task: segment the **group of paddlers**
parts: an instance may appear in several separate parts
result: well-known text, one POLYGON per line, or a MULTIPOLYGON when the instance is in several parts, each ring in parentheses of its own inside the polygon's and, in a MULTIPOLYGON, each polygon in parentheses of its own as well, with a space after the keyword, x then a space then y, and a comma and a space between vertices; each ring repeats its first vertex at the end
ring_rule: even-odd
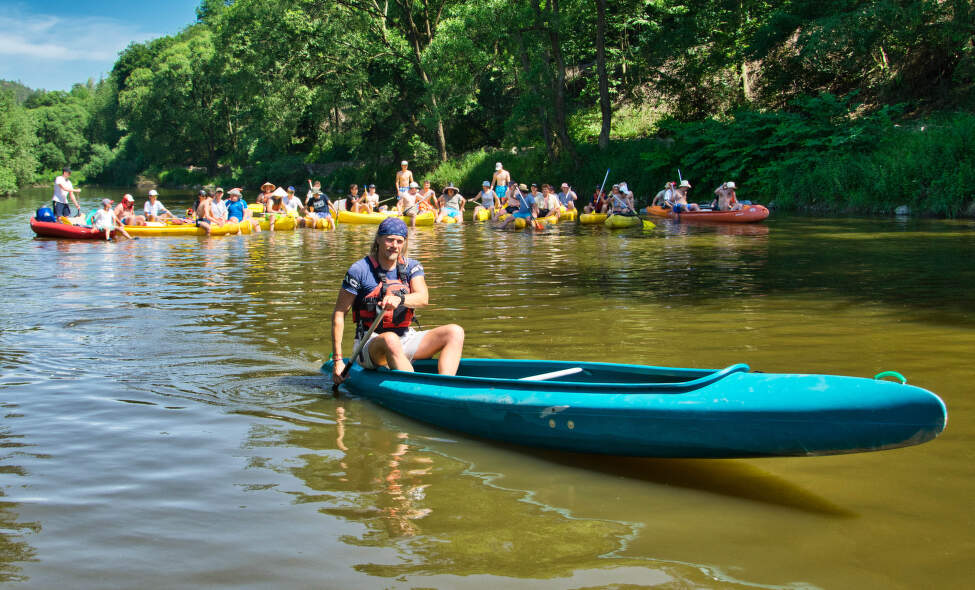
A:
MULTIPOLYGON (((650 206, 669 209, 677 213, 688 211, 699 211, 703 209, 699 204, 688 202, 687 195, 692 187, 688 180, 682 179, 679 185, 672 181, 666 183, 663 189, 656 194, 650 206)), ((708 205, 706 209, 722 211, 733 211, 740 210, 743 205, 737 198, 735 181, 723 182, 714 192, 715 197, 708 205)))

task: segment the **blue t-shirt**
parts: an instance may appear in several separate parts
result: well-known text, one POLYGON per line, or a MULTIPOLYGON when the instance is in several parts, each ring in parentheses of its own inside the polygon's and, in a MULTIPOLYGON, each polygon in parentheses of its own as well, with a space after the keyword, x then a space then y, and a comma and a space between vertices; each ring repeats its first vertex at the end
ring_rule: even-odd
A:
POLYGON ((518 213, 531 213, 535 200, 531 193, 522 193, 518 199, 520 205, 518 213))
POLYGON ((244 211, 247 206, 245 202, 239 198, 236 202, 231 200, 226 203, 226 207, 228 212, 228 217, 235 217, 238 221, 242 221, 244 218, 244 211))
POLYGON ((559 192, 557 196, 560 202, 563 206, 567 206, 573 199, 569 198, 572 196, 576 196, 574 192, 570 190, 571 191, 565 192, 559 192))
MULTIPOLYGON (((342 283, 342 289, 357 296, 364 296, 377 287, 378 283, 367 261, 369 257, 364 257, 353 264, 348 270, 342 283)), ((406 258, 406 270, 404 280, 408 285, 413 278, 424 276, 424 271, 421 263, 415 259, 406 258)), ((398 279, 396 267, 386 272, 386 278, 393 280, 398 279)))

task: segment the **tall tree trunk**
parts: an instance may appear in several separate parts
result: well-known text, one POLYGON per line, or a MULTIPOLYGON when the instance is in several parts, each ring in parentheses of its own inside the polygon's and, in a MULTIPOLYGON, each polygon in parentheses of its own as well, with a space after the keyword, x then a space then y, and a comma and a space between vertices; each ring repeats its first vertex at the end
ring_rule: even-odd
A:
MULTIPOLYGON (((415 22, 411 8, 408 3, 399 2, 408 18, 408 32, 413 50, 415 67, 428 93, 432 109, 436 122, 436 137, 439 156, 442 162, 447 160, 447 153, 444 126, 437 99, 432 87, 431 81, 422 64, 421 34, 415 22)), ((426 12, 425 23, 427 42, 432 41, 434 27, 430 21, 428 12, 426 12)))
MULTIPOLYGON (((554 161, 556 157, 554 146, 552 140, 552 136, 547 112, 543 105, 539 104, 538 108, 539 114, 539 121, 542 128, 542 132, 546 145, 547 154, 549 161, 554 161)), ((522 69, 527 77, 530 71, 530 64, 522 33, 519 29, 515 34, 518 45, 520 61, 522 65, 522 69)))
POLYGON ((604 150, 608 147, 611 127, 612 111, 608 89, 608 81, 606 69, 605 37, 606 33, 606 0, 597 0, 597 68, 602 125, 598 143, 600 150, 604 150))
POLYGON ((565 93, 565 87, 566 71, 560 43, 560 13, 558 0, 549 0, 549 8, 551 16, 548 28, 548 35, 551 47, 551 55, 554 60, 556 68, 555 75, 552 81, 552 87, 554 102, 554 116, 560 152, 567 153, 575 163, 580 164, 578 155, 568 133, 565 93))

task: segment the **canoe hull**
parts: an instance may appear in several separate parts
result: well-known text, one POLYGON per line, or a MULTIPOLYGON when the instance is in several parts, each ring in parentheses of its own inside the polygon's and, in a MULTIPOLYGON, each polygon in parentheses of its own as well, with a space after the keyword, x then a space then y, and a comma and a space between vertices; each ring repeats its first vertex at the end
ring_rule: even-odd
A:
MULTIPOLYGON (((393 216, 393 212, 357 213, 344 210, 340 210, 337 215, 337 220, 339 223, 354 224, 378 224, 388 217, 393 216)), ((422 226, 434 225, 435 215, 433 212, 427 211, 416 216, 415 221, 415 225, 422 226)), ((398 217, 408 224, 410 223, 410 217, 400 216, 398 217)))
POLYGON ((761 205, 748 205, 737 211, 693 211, 676 214, 669 209, 649 205, 646 209, 648 215, 659 217, 666 217, 679 220, 724 223, 753 223, 762 221, 769 216, 769 210, 761 205))
POLYGON ((642 223, 642 219, 636 216, 614 215, 610 215, 604 222, 605 226, 611 229, 616 229, 640 226, 642 223))
POLYGON ((105 235, 104 231, 95 230, 89 227, 70 225, 58 222, 42 222, 31 216, 30 221, 30 227, 38 237, 45 237, 69 239, 79 239, 84 240, 105 239, 105 235))
POLYGON ((355 364, 344 387, 394 411, 448 429, 517 444, 579 452, 648 457, 713 458, 826 455, 880 450, 922 443, 936 437, 944 428, 948 417, 943 402, 931 392, 909 385, 851 377, 749 373, 743 364, 720 371, 582 363, 464 359, 458 378, 435 375, 435 361, 417 361, 417 374, 394 371, 365 371, 355 364), (625 380, 617 383, 592 383, 559 380, 529 382, 491 377, 498 374, 527 375, 579 366, 591 374, 607 376, 616 370, 625 380))
POLYGON ((584 213, 579 216, 579 223, 584 225, 588 225, 603 224, 606 220, 608 216, 607 214, 599 213, 584 213))

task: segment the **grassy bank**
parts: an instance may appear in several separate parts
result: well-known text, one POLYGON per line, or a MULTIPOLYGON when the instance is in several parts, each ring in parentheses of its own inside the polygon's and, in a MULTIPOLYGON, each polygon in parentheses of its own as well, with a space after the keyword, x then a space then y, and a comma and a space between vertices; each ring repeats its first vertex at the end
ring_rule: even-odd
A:
MULTIPOLYGON (((739 198, 775 205, 778 209, 823 213, 889 214, 904 204, 915 214, 952 217, 971 213, 975 196, 975 113, 942 113, 904 122, 896 107, 886 107, 870 114, 853 115, 848 104, 827 95, 803 101, 790 111, 744 112, 728 119, 683 123, 670 120, 658 121, 656 137, 613 141, 605 152, 592 143, 578 143, 578 160, 547 161, 541 146, 510 151, 485 149, 467 153, 427 170, 413 170, 418 180, 430 179, 437 188, 453 181, 465 195, 473 195, 494 172, 494 162, 501 161, 518 182, 556 183, 569 182, 583 198, 588 198, 610 168, 609 184, 625 180, 644 204, 669 180, 678 180, 678 171, 695 186, 690 198, 702 202, 710 200, 714 187, 731 179, 739 185, 739 198)), ((301 158, 286 157, 209 178, 202 170, 150 170, 149 175, 168 187, 211 184, 257 186, 264 180, 301 187, 311 174, 301 158)), ((349 183, 375 183, 381 194, 391 194, 395 164, 378 167, 340 167, 321 178, 332 194, 343 194, 349 183)))

